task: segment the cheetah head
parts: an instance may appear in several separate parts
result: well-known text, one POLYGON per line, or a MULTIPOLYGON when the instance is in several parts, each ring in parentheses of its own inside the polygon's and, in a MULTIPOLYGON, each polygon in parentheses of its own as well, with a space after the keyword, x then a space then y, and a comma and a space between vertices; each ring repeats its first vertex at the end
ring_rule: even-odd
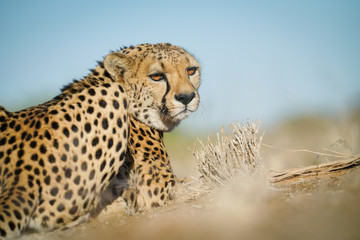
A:
POLYGON ((104 62, 105 68, 114 80, 122 83, 128 96, 129 104, 129 113, 142 122, 156 129, 163 131, 170 131, 180 123, 180 121, 186 118, 193 112, 197 110, 200 100, 198 90, 200 83, 200 65, 195 58, 183 49, 179 47, 168 44, 143 44, 137 46, 124 49, 118 52, 111 53, 105 57, 104 62))

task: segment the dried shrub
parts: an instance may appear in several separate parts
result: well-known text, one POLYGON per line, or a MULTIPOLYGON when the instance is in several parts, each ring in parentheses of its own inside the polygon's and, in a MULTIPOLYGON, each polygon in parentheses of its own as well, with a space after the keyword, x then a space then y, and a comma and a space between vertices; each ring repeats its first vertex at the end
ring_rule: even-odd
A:
POLYGON ((217 139, 215 145, 212 143, 210 137, 206 145, 198 139, 198 144, 200 145, 200 149, 195 148, 193 151, 201 177, 200 178, 204 186, 212 188, 236 184, 240 176, 252 174, 262 169, 261 157, 259 152, 263 135, 259 133, 260 123, 258 122, 249 122, 245 123, 230 124, 234 136, 228 136, 222 128, 221 134, 217 133, 217 139))

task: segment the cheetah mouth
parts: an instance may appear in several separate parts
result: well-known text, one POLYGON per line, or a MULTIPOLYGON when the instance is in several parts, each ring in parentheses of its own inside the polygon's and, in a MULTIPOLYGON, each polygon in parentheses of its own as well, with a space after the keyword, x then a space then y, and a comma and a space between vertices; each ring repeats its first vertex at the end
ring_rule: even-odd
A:
POLYGON ((180 121, 186 118, 193 112, 194 112, 194 111, 190 109, 189 110, 186 106, 183 110, 173 116, 173 119, 176 121, 180 121))

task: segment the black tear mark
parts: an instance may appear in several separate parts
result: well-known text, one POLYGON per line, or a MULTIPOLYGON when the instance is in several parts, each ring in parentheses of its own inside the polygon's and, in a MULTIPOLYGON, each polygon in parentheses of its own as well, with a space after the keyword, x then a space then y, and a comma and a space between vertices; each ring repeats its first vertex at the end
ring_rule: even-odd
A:
POLYGON ((167 112, 169 112, 167 107, 166 104, 166 96, 169 92, 170 90, 170 86, 167 78, 165 76, 164 80, 166 83, 166 91, 162 99, 162 102, 161 113, 165 114, 165 115, 169 113, 167 112))

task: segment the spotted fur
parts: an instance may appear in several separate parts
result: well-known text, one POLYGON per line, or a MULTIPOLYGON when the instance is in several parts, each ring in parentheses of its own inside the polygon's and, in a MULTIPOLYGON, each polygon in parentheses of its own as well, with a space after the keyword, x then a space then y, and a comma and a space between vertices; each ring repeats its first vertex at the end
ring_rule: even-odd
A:
POLYGON ((162 132, 171 130, 199 106, 199 96, 197 90, 200 84, 200 66, 192 56, 181 48, 167 44, 144 44, 111 53, 85 78, 74 82, 63 88, 61 94, 49 102, 17 112, 11 113, 0 107, 0 238, 14 237, 28 227, 41 230, 70 227, 86 219, 101 206, 103 192, 121 189, 117 195, 121 195, 132 209, 139 210, 164 205, 171 197, 172 188, 175 183, 174 177, 162 139, 162 132), (136 187, 129 187, 133 181, 136 187))

